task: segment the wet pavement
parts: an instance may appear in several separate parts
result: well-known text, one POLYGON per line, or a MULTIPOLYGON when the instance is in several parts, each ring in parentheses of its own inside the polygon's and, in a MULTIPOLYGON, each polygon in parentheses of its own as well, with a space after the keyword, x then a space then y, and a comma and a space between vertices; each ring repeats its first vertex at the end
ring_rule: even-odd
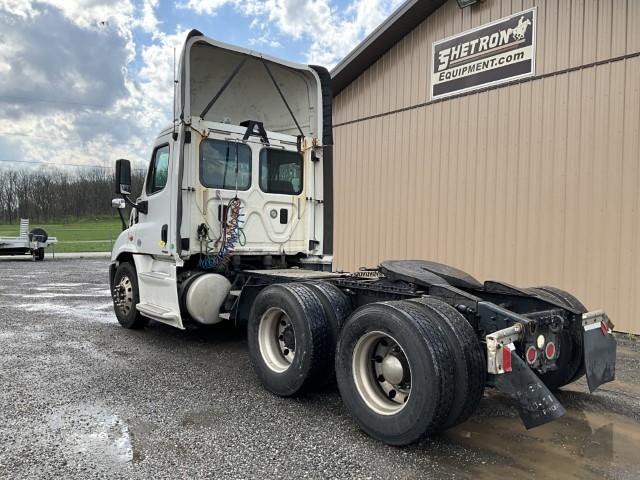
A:
POLYGON ((15 259, 0 259, 0 478, 279 478, 513 478, 640 479, 640 340, 619 334, 617 379, 590 396, 582 380, 557 395, 569 412, 563 419, 536 429, 525 431, 511 403, 503 396, 488 391, 477 412, 469 421, 436 438, 405 448, 388 447, 367 437, 352 423, 334 387, 296 399, 281 399, 264 391, 250 369, 243 331, 230 326, 181 331, 153 322, 144 331, 128 331, 119 326, 111 309, 105 260, 68 260, 37 262, 15 259))

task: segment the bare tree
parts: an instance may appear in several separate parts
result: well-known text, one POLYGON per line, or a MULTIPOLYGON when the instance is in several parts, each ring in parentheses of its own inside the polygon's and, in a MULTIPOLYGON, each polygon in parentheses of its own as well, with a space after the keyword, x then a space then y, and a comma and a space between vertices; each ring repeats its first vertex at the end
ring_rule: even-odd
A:
MULTIPOLYGON (((98 168, 72 174, 57 170, 45 170, 40 171, 10 170, 0 171, 0 223, 15 223, 21 218, 28 218, 35 222, 67 221, 76 218, 109 215, 114 213, 111 207, 115 181, 112 173, 98 168)), ((144 173, 139 170, 132 172, 133 192, 140 192, 144 181, 144 173)))

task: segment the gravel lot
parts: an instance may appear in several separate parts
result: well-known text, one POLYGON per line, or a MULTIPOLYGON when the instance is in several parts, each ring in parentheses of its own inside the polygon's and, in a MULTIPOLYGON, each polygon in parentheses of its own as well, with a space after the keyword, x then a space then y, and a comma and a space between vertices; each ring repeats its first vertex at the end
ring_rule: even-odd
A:
POLYGON ((263 391, 249 365, 243 331, 228 327, 180 331, 153 322, 143 331, 127 331, 119 326, 111 310, 106 260, 59 260, 36 263, 19 259, 0 259, 0 478, 201 478, 502 478, 519 474, 520 478, 638 478, 640 471, 637 449, 640 444, 640 342, 628 336, 619 336, 618 379, 590 396, 582 380, 558 396, 569 412, 563 419, 527 432, 506 397, 489 392, 473 418, 442 436, 408 448, 392 448, 376 442, 359 431, 343 407, 335 387, 297 399, 281 399, 263 391))

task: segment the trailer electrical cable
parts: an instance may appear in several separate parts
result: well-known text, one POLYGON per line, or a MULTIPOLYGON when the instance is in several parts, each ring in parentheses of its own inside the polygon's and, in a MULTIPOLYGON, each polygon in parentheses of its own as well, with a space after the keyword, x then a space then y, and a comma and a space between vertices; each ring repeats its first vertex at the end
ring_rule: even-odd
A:
MULTIPOLYGON (((201 257, 198 264, 200 268, 207 270, 226 268, 230 261, 237 245, 244 246, 246 243, 246 237, 241 225, 243 214, 241 213, 242 209, 242 203, 238 196, 239 155, 238 148, 238 144, 236 141, 235 156, 235 182, 236 192, 235 197, 230 200, 227 205, 226 212, 223 206, 222 199, 218 191, 215 193, 220 202, 220 222, 221 232, 220 237, 214 242, 214 247, 222 242, 216 254, 209 251, 208 244, 212 242, 207 230, 202 241, 207 243, 206 255, 202 256, 201 250, 201 257)), ((226 183, 226 177, 229 154, 229 145, 227 145, 224 179, 226 183)))

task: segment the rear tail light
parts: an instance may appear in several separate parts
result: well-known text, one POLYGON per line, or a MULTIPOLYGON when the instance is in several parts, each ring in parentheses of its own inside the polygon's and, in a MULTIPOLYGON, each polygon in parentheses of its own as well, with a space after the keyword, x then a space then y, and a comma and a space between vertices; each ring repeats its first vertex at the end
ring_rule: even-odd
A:
POLYGON ((537 349, 533 346, 529 346, 529 347, 526 352, 526 358, 528 363, 532 365, 536 362, 538 353, 537 354, 537 349))
POLYGON ((510 372, 512 371, 512 367, 511 356, 512 352, 511 348, 507 345, 506 345, 502 347, 503 361, 503 368, 504 372, 510 372))
POLYGON ((545 354, 546 358, 550 360, 554 358, 556 353, 556 348, 554 343, 552 342, 548 342, 545 348, 545 354))
POLYGON ((600 326, 601 332, 602 330, 603 335, 607 335, 608 331, 608 329, 607 325, 603 322, 601 322, 600 326))

